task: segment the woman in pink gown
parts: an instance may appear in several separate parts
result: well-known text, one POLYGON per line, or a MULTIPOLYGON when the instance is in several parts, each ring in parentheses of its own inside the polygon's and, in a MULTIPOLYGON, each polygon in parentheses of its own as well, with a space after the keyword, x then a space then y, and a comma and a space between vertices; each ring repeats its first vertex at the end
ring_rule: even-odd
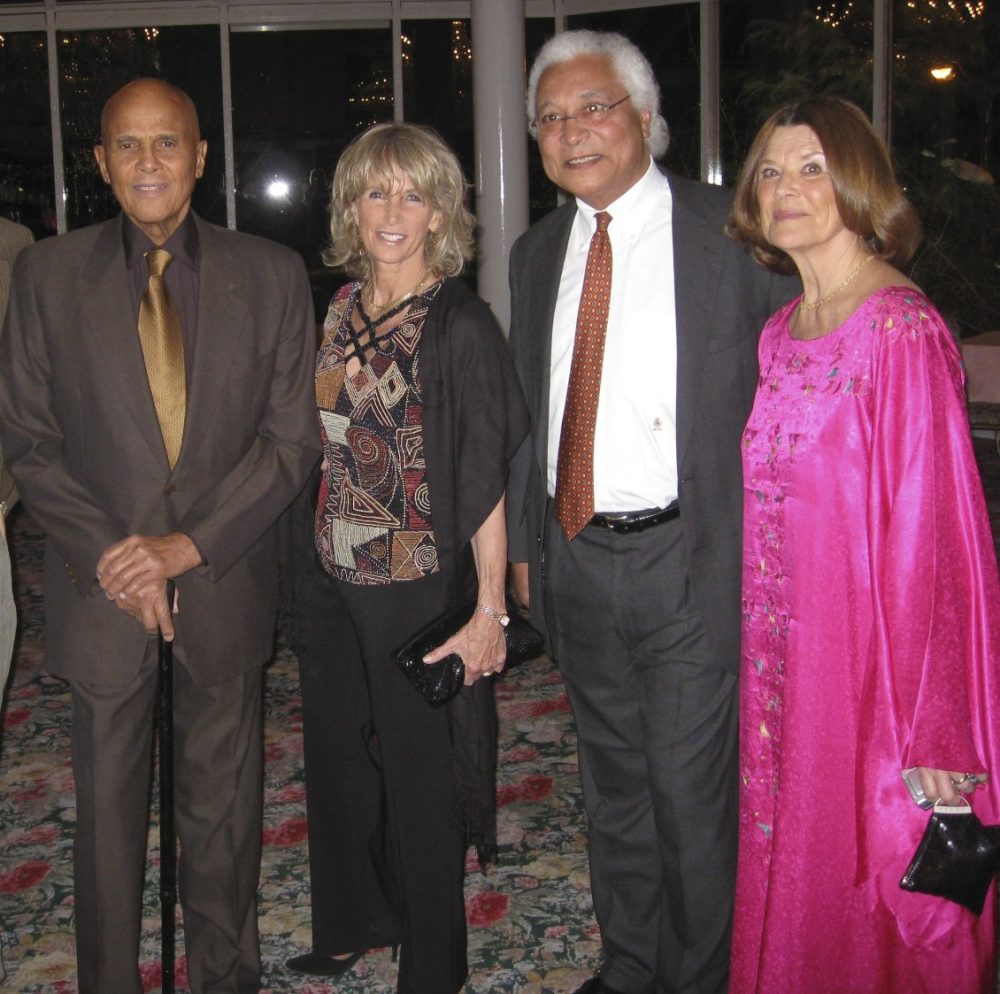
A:
POLYGON ((885 148, 859 109, 836 98, 817 98, 775 113, 756 139, 740 177, 730 230, 766 266, 800 274, 805 292, 771 317, 761 336, 759 391, 744 436, 745 515, 739 867, 730 994, 970 994, 995 990, 993 892, 980 918, 954 903, 902 890, 898 885, 930 816, 911 800, 900 771, 917 766, 926 796, 954 804, 964 794, 984 824, 1000 821, 997 793, 1000 637, 996 616, 1000 606, 995 552, 969 436, 959 350, 939 313, 901 271, 919 241, 919 224, 895 181, 885 148))

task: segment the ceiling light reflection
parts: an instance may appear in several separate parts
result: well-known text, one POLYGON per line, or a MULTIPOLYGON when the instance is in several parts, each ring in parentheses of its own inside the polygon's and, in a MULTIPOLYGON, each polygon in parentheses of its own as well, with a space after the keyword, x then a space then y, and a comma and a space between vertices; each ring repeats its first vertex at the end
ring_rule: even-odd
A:
POLYGON ((288 197, 290 190, 290 185, 288 181, 278 178, 270 181, 267 187, 267 195, 271 198, 277 200, 282 200, 288 197))

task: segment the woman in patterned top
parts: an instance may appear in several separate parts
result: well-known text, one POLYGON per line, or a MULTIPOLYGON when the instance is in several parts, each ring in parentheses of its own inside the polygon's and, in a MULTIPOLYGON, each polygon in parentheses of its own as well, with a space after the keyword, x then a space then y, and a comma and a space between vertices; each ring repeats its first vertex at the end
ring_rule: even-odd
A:
POLYGON ((527 414, 501 331, 487 306, 456 278, 472 251, 474 220, 464 206, 466 187, 457 158, 434 131, 410 124, 379 124, 357 137, 339 160, 332 188, 330 266, 343 266, 355 278, 337 293, 329 309, 316 368, 316 395, 324 449, 314 528, 315 549, 327 578, 312 593, 312 614, 322 616, 301 652, 313 914, 313 952, 288 961, 292 970, 326 976, 346 972, 368 948, 401 942, 398 990, 404 994, 453 994, 467 978, 463 874, 468 837, 489 849, 491 841, 492 752, 496 742, 490 677, 503 670, 506 550, 504 499, 508 461, 527 431, 527 414), (396 667, 390 653, 443 610, 476 598, 478 607, 468 624, 426 659, 429 663, 456 652, 465 663, 465 689, 443 709, 432 710, 396 667), (467 791, 454 769, 470 765, 455 754, 491 757, 477 790, 467 791))
POLYGON ((741 682, 740 841, 731 984, 732 994, 912 994, 944 990, 960 994, 994 990, 993 899, 981 918, 941 898, 908 892, 898 886, 930 817, 912 799, 900 773, 913 767, 928 800, 973 805, 984 823, 998 821, 1000 681, 1000 593, 993 543, 967 424, 959 351, 945 323, 923 293, 896 267, 907 263, 919 241, 919 223, 896 182, 886 150, 861 111, 847 101, 821 96, 779 111, 762 126, 740 175, 730 230, 765 266, 800 275, 805 292, 770 318, 760 338, 758 394, 744 434, 743 664, 741 682))

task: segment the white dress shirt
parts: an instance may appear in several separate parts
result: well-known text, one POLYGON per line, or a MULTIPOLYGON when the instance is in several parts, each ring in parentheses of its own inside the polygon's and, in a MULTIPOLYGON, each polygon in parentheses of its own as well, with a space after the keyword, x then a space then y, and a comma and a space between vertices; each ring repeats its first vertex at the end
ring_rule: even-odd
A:
MULTIPOLYGON (((605 210, 613 217, 608 229, 612 250, 612 287, 594 446, 594 491, 596 512, 625 512, 665 506, 677 497, 676 413, 676 327, 670 187, 652 160, 644 176, 605 210)), ((550 496, 555 494, 559 441, 571 366, 577 317, 590 241, 596 228, 595 210, 578 200, 561 276, 552 329, 548 439, 548 488, 550 496)))

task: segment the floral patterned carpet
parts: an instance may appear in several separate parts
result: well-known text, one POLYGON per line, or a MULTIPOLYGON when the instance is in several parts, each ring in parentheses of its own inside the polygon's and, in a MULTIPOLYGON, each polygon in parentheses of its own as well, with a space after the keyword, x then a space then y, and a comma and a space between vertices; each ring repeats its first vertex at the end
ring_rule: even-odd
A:
MULTIPOLYGON (((499 859, 485 877, 470 852, 466 887, 471 972, 465 994, 512 992, 561 994, 576 989, 595 969, 601 947, 590 903, 584 829, 572 719, 562 679, 543 657, 511 672, 497 688, 501 733, 498 793, 499 859)), ((8 978, 0 989, 32 994, 76 994, 70 849, 75 810, 69 755, 69 695, 62 682, 43 674, 41 536, 27 514, 17 509, 11 519, 21 631, 4 721, 0 769, 0 931, 8 978)), ((387 949, 372 952, 342 979, 311 981, 284 969, 285 958, 310 948, 309 891, 298 678, 295 659, 280 638, 276 658, 266 677, 264 854, 258 898, 265 994, 382 994, 394 991, 396 968, 387 949)), ((160 990, 157 827, 154 820, 150 835, 141 965, 145 991, 160 990)), ((178 930, 178 992, 187 990, 182 935, 178 930)))
MULTIPOLYGON (((513 671, 497 688, 501 735, 498 790, 500 854, 486 877, 470 856, 466 888, 471 972, 465 994, 559 994, 575 990, 597 966, 600 944, 589 897, 583 815, 578 784, 573 724, 562 680, 548 661, 542 658, 513 671)), ((11 517, 21 631, 0 745, 0 932, 8 976, 2 989, 30 994, 76 994, 72 922, 70 839, 75 811, 68 748, 68 695, 62 683, 41 673, 43 656, 40 534, 23 510, 11 517)), ((264 994, 383 994, 395 989, 395 967, 387 949, 371 953, 344 977, 331 982, 303 979, 284 970, 284 959, 310 947, 309 903, 298 681, 294 658, 280 639, 276 659, 266 674, 265 838, 259 897, 261 942, 264 965, 264 994)), ((142 959, 145 991, 159 991, 159 909, 156 891, 157 837, 155 819, 150 834, 142 959)), ((978 439, 976 444, 995 533, 1000 546, 1000 456, 993 439, 978 439)), ((178 991, 187 990, 182 938, 179 933, 178 991)))

